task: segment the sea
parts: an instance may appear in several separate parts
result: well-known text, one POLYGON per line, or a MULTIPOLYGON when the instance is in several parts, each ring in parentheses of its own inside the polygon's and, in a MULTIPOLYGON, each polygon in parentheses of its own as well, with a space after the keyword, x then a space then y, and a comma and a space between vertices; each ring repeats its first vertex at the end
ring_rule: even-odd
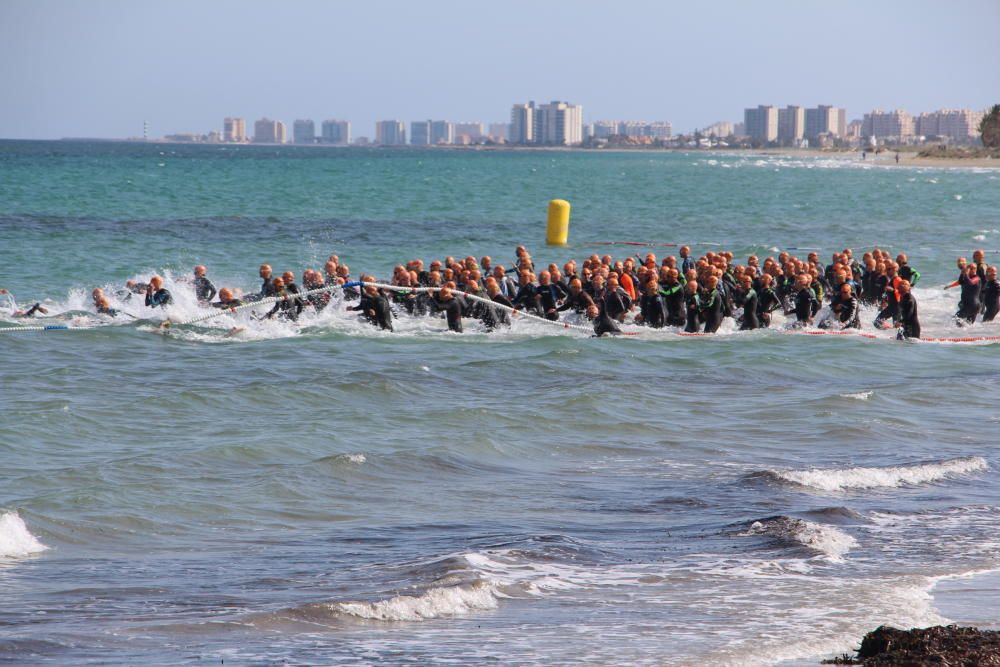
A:
POLYGON ((0 288, 0 470, 0 663, 24 665, 576 665, 807 665, 855 650, 864 634, 882 624, 906 628, 948 623, 1000 627, 1000 343, 1000 322, 956 327, 955 259, 983 247, 991 263, 1000 260, 1000 170, 984 168, 895 167, 889 158, 700 152, 398 149, 0 141, 0 288), (629 336, 594 338, 587 331, 518 318, 511 328, 491 333, 467 320, 465 334, 448 333, 442 319, 398 316, 392 333, 373 329, 335 295, 330 308, 293 322, 256 319, 253 310, 160 329, 164 316, 178 323, 202 315, 188 278, 199 263, 216 285, 256 291, 260 263, 299 274, 336 254, 352 271, 387 278, 399 262, 488 255, 509 267, 520 243, 542 264, 592 255, 673 254, 686 242, 696 255, 725 248, 745 257, 885 249, 910 256, 925 338, 955 339, 899 342, 864 310, 862 335, 812 335, 788 328, 780 315, 770 330, 740 333, 729 320, 715 336, 690 337, 625 324, 629 336), (156 312, 120 291, 126 281, 164 275, 175 304, 156 312), (546 206, 555 197, 573 205, 568 246, 545 246, 546 206), (94 314, 88 296, 99 285, 123 313, 114 319, 94 314), (28 321, 13 314, 38 302, 49 312, 28 321))

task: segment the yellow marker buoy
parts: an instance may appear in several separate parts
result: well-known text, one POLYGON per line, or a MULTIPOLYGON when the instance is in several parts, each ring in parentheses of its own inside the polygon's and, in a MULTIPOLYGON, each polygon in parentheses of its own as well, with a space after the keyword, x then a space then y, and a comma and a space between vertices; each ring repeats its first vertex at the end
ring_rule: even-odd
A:
POLYGON ((547 224, 546 243, 550 245, 564 245, 568 242, 569 229, 570 211, 571 207, 568 201, 560 199, 554 199, 549 202, 547 224))

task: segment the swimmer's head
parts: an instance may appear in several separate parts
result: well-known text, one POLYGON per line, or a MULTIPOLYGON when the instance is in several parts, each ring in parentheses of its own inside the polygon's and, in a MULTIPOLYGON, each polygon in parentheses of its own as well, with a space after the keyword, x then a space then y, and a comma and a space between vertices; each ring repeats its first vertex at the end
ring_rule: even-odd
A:
POLYGON ((226 302, 233 300, 234 297, 233 292, 230 288, 223 287, 219 292, 219 296, 221 301, 226 302))
POLYGON ((259 273, 260 277, 266 279, 271 277, 272 273, 272 267, 267 264, 262 264, 259 269, 259 273))
POLYGON ((207 271, 206 267, 203 265, 199 265, 194 268, 194 275, 197 277, 202 277, 206 275, 207 271))
POLYGON ((159 276, 154 276, 150 279, 149 284, 155 289, 153 290, 158 290, 162 287, 163 283, 163 279, 159 276))
POLYGON ((899 291, 905 294, 909 292, 911 287, 910 282, 906 280, 901 280, 898 286, 899 291))
POLYGON ((287 271, 282 274, 282 280, 285 285, 289 284, 294 282, 294 275, 291 271, 287 271))
POLYGON ((275 277, 272 282, 274 288, 279 290, 284 287, 284 280, 280 277, 275 277))

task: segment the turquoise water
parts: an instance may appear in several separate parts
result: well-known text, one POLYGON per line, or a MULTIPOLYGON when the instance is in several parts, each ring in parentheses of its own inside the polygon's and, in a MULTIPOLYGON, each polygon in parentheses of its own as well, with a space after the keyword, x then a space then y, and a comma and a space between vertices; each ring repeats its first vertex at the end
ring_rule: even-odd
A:
MULTIPOLYGON (((889 169, 838 159, 704 154, 428 151, 1 142, 0 152, 0 284, 22 305, 43 301, 53 321, 81 330, 0 335, 0 385, 0 661, 61 664, 350 663, 501 663, 759 664, 804 660, 846 651, 877 624, 917 625, 981 617, 934 601, 936 583, 1000 567, 995 405, 1000 394, 998 344, 899 344, 880 332, 877 339, 793 335, 780 330, 690 339, 659 331, 612 341, 526 321, 501 334, 447 334, 441 320, 398 318, 395 334, 377 333, 337 305, 296 325, 228 316, 158 334, 156 314, 133 302, 114 302, 135 317, 107 323, 86 312, 89 289, 162 273, 178 298, 167 314, 181 320, 201 312, 181 277, 203 262, 216 284, 253 290, 260 261, 299 273, 336 252, 353 270, 384 276, 401 260, 487 254, 509 264, 519 242, 544 262, 648 249, 600 242, 693 243, 697 252, 726 246, 741 256, 789 248, 906 250, 923 277, 917 291, 925 334, 1000 336, 998 324, 959 330, 950 322, 957 295, 939 289, 954 277, 954 256, 1000 247, 1000 180, 995 170, 889 169), (558 195, 574 204, 569 248, 544 247, 544 205, 558 195)), ((21 325, 0 302, 1 327, 21 325)))

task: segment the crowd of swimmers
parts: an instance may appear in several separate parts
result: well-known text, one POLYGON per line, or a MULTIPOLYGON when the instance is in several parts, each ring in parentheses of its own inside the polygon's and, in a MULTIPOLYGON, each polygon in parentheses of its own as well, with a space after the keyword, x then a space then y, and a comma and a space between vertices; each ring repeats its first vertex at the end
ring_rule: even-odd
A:
MULTIPOLYGON (((594 254, 579 264, 574 260, 558 265, 537 266, 525 246, 519 246, 510 268, 494 263, 491 257, 435 260, 426 265, 420 258, 396 266, 388 282, 394 289, 374 287, 375 277, 363 274, 355 282, 348 267, 332 254, 321 271, 306 269, 299 285, 291 271, 276 276, 269 264, 260 265, 261 290, 245 294, 233 288, 216 289, 203 266, 197 266, 189 282, 200 305, 229 309, 268 299, 269 310, 252 313, 255 318, 296 320, 307 309, 321 311, 331 303, 334 292, 340 293, 348 308, 381 329, 392 331, 394 316, 404 312, 412 316, 443 315, 450 330, 461 333, 464 319, 480 320, 489 331, 507 325, 519 311, 557 322, 569 313, 591 322, 596 336, 621 333, 620 325, 628 321, 653 328, 674 327, 689 333, 715 333, 728 317, 743 331, 769 327, 776 311, 791 319, 791 326, 840 330, 861 328, 862 305, 878 308, 874 327, 898 329, 900 338, 920 338, 921 332, 917 303, 911 289, 921 278, 903 253, 895 257, 877 248, 857 259, 850 249, 834 253, 826 266, 814 251, 803 260, 786 252, 762 260, 752 254, 743 265, 735 262, 732 252, 708 252, 694 259, 688 246, 679 247, 679 255, 658 259, 654 253, 620 259, 594 254)), ((960 325, 992 321, 1000 309, 1000 288, 996 266, 987 266, 983 250, 974 251, 971 262, 958 258, 959 278, 944 288, 961 287, 956 322, 960 325)), ((122 302, 141 295, 145 306, 162 309, 174 301, 159 275, 145 283, 130 281, 114 295, 122 302)), ((93 305, 99 314, 118 316, 101 287, 92 290, 93 305)), ((47 312, 39 303, 15 315, 26 317, 47 312)))

